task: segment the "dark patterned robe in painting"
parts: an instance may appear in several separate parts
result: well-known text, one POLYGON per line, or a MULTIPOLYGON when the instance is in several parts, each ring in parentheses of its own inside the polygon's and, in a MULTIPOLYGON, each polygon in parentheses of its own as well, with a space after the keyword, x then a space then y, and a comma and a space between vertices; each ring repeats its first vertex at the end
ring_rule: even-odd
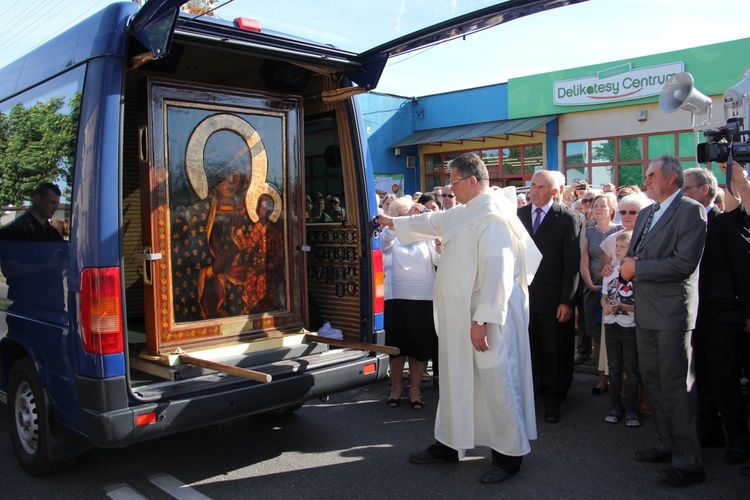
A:
POLYGON ((239 238, 243 249, 251 255, 251 263, 245 280, 244 299, 251 313, 260 312, 266 312, 279 309, 284 305, 284 290, 282 286, 284 282, 283 268, 284 258, 284 239, 282 231, 274 224, 265 219, 261 219, 258 223, 253 226, 248 235, 239 238))
POLYGON ((243 297, 246 279, 251 259, 250 254, 242 249, 238 239, 240 235, 249 234, 253 226, 246 213, 244 203, 233 206, 219 206, 213 197, 184 209, 183 213, 174 217, 172 228, 172 253, 174 322, 183 322, 246 315, 249 309, 243 297))

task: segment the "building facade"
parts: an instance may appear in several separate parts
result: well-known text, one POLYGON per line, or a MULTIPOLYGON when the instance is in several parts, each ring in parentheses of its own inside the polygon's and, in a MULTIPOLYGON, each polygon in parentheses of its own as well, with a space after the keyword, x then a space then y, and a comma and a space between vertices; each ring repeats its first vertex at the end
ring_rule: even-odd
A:
MULTIPOLYGON (((724 91, 739 82, 750 61, 736 55, 750 52, 750 38, 740 40, 512 79, 505 83, 441 94, 410 98, 374 93, 359 96, 365 119, 370 150, 377 175, 402 179, 403 193, 429 190, 434 186, 448 184, 447 162, 465 152, 477 152, 487 163, 492 185, 526 185, 536 169, 544 168, 563 171, 568 181, 585 180, 592 184, 640 185, 649 161, 665 153, 678 156, 686 168, 696 165, 696 144, 705 141, 702 130, 724 126, 726 122, 723 100, 724 91), (687 71, 694 77, 694 88, 713 99, 709 113, 694 117, 680 108, 668 113, 659 107, 659 97, 670 76, 687 71)), ((717 165, 708 165, 723 184, 724 178, 717 165)))

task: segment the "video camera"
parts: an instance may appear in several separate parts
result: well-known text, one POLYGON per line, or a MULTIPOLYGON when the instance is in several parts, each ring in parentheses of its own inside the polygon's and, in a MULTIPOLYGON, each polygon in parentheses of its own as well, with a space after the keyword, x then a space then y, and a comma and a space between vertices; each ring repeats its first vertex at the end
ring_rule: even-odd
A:
POLYGON ((707 139, 707 142, 697 144, 697 159, 698 163, 703 163, 714 162, 723 163, 727 162, 729 158, 739 163, 746 164, 750 161, 750 142, 743 141, 743 136, 747 135, 750 131, 746 130, 742 130, 743 126, 743 117, 729 118, 725 128, 721 129, 708 129, 704 131, 704 135, 707 139))

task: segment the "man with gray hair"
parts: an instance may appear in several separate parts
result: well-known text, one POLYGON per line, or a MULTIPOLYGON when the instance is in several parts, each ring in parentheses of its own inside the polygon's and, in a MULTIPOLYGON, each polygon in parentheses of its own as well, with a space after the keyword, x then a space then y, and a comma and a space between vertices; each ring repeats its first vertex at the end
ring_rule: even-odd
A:
POLYGON ((705 446, 723 446, 725 442, 725 429, 729 440, 724 459, 729 463, 739 463, 747 460, 750 446, 746 408, 740 385, 740 372, 737 348, 746 318, 750 318, 750 287, 746 279, 750 274, 750 237, 743 211, 738 209, 723 214, 714 203, 717 192, 717 181, 712 171, 702 168, 692 168, 685 171, 685 183, 682 188, 685 195, 702 204, 707 210, 707 236, 699 276, 699 298, 698 315, 693 339, 701 443, 705 446))
POLYGON ((636 334, 642 380, 648 391, 656 429, 656 437, 652 448, 634 452, 634 459, 643 462, 671 462, 672 466, 659 472, 657 476, 671 484, 688 485, 706 480, 698 431, 697 398, 692 362, 691 336, 695 325, 698 306, 698 268, 706 236, 706 214, 702 205, 683 195, 684 175, 679 161, 675 156, 663 155, 649 164, 644 181, 648 195, 655 203, 648 209, 641 210, 636 221, 628 254, 619 267, 622 279, 634 281, 636 334))
POLYGON ((566 180, 564 175, 561 171, 554 170, 549 172, 552 177, 553 181, 559 188, 555 200, 556 201, 561 204, 564 202, 564 195, 566 180))

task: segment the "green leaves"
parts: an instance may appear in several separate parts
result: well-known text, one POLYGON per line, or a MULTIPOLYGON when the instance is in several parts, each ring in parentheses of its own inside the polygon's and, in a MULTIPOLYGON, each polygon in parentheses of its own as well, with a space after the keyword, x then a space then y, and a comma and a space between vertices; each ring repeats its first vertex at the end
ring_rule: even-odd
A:
POLYGON ((6 114, 0 112, 0 205, 21 205, 28 200, 31 192, 40 182, 64 183, 66 187, 72 184, 73 168, 75 160, 77 130, 80 113, 80 93, 76 93, 66 104, 63 98, 55 97, 51 98, 45 103, 39 102, 26 108, 20 103, 16 105, 6 114))

